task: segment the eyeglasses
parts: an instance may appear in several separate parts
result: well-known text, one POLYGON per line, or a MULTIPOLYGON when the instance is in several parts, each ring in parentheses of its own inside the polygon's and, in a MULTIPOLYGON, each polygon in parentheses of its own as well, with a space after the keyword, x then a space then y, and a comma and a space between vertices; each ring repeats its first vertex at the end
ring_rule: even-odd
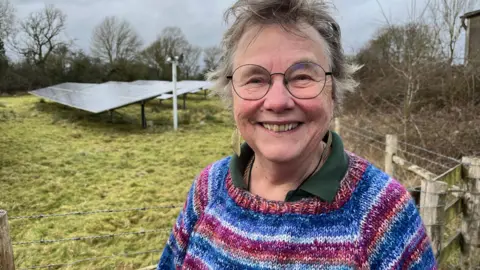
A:
POLYGON ((271 73, 262 66, 251 64, 243 65, 235 69, 232 75, 225 78, 231 80, 234 91, 239 97, 245 100, 259 100, 266 96, 272 85, 272 75, 283 75, 283 83, 291 95, 298 99, 311 99, 316 97, 321 94, 326 84, 327 76, 332 76, 332 72, 326 72, 320 65, 310 62, 300 62, 292 65, 283 73, 271 73))

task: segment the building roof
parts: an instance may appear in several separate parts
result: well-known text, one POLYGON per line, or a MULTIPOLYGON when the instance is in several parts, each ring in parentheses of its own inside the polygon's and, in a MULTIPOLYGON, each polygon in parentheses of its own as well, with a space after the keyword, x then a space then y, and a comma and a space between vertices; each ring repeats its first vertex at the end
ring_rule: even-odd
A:
POLYGON ((467 19, 478 16, 480 16, 480 8, 479 10, 473 11, 466 13, 462 16, 461 17, 462 19, 466 18, 467 19))

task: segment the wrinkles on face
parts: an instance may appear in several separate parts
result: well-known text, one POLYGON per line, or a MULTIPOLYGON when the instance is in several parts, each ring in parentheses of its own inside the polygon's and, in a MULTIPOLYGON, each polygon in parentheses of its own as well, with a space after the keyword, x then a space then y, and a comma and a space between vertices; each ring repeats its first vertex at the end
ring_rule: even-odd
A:
MULTIPOLYGON (((301 168, 303 163, 307 163, 313 160, 321 144, 321 140, 328 129, 333 115, 333 102, 331 93, 331 84, 326 84, 321 94, 311 99, 299 99, 292 96, 284 84, 282 75, 273 75, 270 89, 264 97, 258 100, 244 100, 237 95, 232 90, 235 121, 243 137, 252 148, 257 156, 265 163, 289 165, 283 167, 287 170, 289 166, 301 168), (294 128, 284 132, 284 124, 294 128), (282 131, 275 131, 281 126, 282 131)), ((294 35, 277 25, 262 26, 260 33, 256 27, 246 31, 239 43, 234 60, 234 68, 246 64, 253 64, 261 66, 271 73, 283 73, 294 64, 303 61, 315 62, 327 71, 328 58, 323 47, 324 40, 313 27, 300 27, 304 32, 300 35, 294 35)))

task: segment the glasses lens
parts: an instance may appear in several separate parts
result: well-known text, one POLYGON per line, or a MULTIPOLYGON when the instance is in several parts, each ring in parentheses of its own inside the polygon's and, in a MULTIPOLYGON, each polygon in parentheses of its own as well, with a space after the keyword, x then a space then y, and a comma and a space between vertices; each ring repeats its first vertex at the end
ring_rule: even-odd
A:
POLYGON ((269 72, 265 69, 259 66, 255 65, 245 65, 236 69, 232 77, 232 81, 234 89, 239 96, 244 99, 260 99, 265 95, 269 88, 270 80, 270 76, 269 72))
POLYGON ((293 96, 300 98, 312 98, 320 94, 324 87, 326 79, 325 72, 319 65, 312 63, 298 63, 291 66, 287 71, 285 75, 286 79, 288 83, 288 87, 293 96))

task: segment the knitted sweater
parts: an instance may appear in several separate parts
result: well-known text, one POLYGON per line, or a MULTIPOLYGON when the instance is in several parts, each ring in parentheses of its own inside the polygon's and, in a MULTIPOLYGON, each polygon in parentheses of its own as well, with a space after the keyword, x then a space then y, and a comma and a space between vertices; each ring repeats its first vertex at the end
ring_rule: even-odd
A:
POLYGON ((349 152, 349 169, 333 202, 329 203, 313 197, 294 202, 269 201, 234 186, 231 180, 229 170, 229 156, 206 167, 194 181, 183 209, 177 219, 156 269, 423 269, 437 269, 432 249, 423 224, 413 200, 403 186, 365 160, 349 152))

